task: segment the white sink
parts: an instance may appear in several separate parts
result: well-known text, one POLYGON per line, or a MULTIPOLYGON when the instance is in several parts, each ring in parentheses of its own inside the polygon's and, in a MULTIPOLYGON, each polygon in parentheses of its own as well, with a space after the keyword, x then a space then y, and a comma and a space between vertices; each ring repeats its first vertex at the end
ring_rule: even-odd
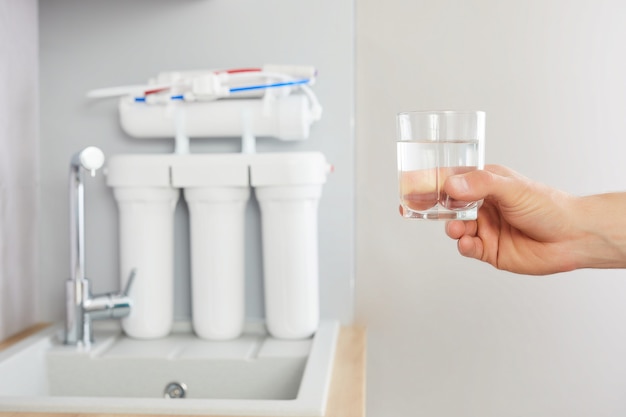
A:
POLYGON ((323 416, 326 405, 339 326, 336 321, 322 321, 314 338, 294 341, 274 339, 268 336, 260 324, 249 324, 242 337, 235 340, 218 342, 202 340, 194 336, 188 325, 178 325, 168 338, 147 341, 127 338, 117 329, 101 327, 94 331, 95 342, 89 351, 63 345, 61 325, 45 329, 0 352, 0 411, 93 413, 241 415, 252 416, 323 416), (164 391, 169 383, 185 384, 185 398, 164 398, 164 391))

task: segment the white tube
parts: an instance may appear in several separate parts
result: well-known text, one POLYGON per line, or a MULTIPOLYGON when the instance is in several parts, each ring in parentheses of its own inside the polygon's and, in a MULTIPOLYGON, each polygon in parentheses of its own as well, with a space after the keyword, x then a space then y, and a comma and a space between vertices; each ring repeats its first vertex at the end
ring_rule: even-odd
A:
POLYGON ((315 67, 311 66, 284 65, 275 65, 272 64, 268 65, 263 65, 263 72, 276 73, 282 73, 287 75, 296 79, 303 78, 308 79, 312 79, 316 77, 317 71, 315 67))
POLYGON ((173 321, 173 304, 174 212, 179 194, 179 190, 165 187, 114 187, 114 195, 119 207, 121 287, 125 287, 130 271, 136 268, 136 277, 129 294, 133 302, 130 315, 122 321, 122 327, 129 336, 137 338, 148 339, 164 337, 170 332, 173 321))
POLYGON ((293 339, 310 337, 316 330, 319 322, 318 236, 317 221, 317 210, 322 188, 322 184, 316 185, 258 186, 255 191, 261 209, 266 320, 267 327, 271 335, 278 338, 293 339))
POLYGON ((242 332, 245 316, 245 295, 244 286, 245 278, 244 239, 245 207, 250 195, 249 187, 205 187, 201 188, 185 188, 184 195, 189 207, 190 215, 191 243, 192 283, 192 315, 194 331, 201 338, 216 340, 226 340, 238 337, 242 332))

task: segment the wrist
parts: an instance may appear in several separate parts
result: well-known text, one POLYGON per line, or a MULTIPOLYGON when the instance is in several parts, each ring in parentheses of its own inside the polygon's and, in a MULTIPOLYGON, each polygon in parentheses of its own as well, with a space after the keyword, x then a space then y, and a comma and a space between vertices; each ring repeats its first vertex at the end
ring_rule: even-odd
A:
POLYGON ((571 213, 573 213, 572 224, 575 230, 572 241, 572 249, 577 268, 626 268, 626 194, 613 193, 579 197, 572 199, 571 213))

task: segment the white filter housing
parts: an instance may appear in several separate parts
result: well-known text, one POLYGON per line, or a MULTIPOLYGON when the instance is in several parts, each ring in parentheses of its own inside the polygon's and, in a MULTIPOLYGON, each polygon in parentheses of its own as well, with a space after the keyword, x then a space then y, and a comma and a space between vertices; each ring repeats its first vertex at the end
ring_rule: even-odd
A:
POLYGON ((245 271, 244 242, 245 209, 250 193, 247 187, 222 187, 188 188, 183 191, 190 210, 192 283, 192 318, 194 331, 199 337, 212 340, 226 340, 236 338, 242 333, 245 317, 245 271))
POLYGON ((111 157, 108 165, 107 182, 113 189, 120 213, 120 250, 121 276, 126 278, 134 267, 138 273, 131 292, 133 304, 130 316, 122 321, 124 329, 129 336, 139 338, 158 338, 169 334, 173 319, 173 220, 180 189, 184 190, 190 213, 193 327, 199 337, 211 340, 225 340, 238 337, 241 333, 245 318, 245 265, 244 242, 245 208, 250 195, 250 186, 254 187, 261 211, 266 322, 269 332, 276 338, 297 339, 310 337, 317 329, 319 321, 319 294, 317 209, 323 185, 330 170, 323 154, 316 152, 296 153, 175 155, 119 155, 111 157))
POLYGON ((123 97, 119 103, 120 122, 124 131, 131 136, 137 138, 173 138, 181 134, 190 138, 209 137, 240 137, 245 134, 260 137, 274 137, 284 140, 302 140, 308 138, 311 125, 315 119, 308 98, 300 93, 282 97, 271 96, 266 99, 234 99, 186 103, 150 104, 143 102, 136 102, 130 97, 123 97))
POLYGON ((119 211, 121 288, 125 287, 127 278, 132 269, 136 269, 136 277, 130 292, 133 303, 130 315, 122 321, 122 327, 129 336, 144 339, 161 338, 170 333, 173 321, 174 213, 180 191, 169 186, 169 170, 166 159, 158 155, 134 155, 132 156, 115 156, 109 159, 107 183, 112 187, 119 211))
POLYGON ((261 208, 262 225, 264 286, 265 294, 266 323, 269 331, 274 337, 286 339, 297 339, 310 337, 317 329, 319 322, 318 228, 317 220, 318 204, 321 195, 322 187, 329 169, 322 153, 286 154, 257 155, 251 162, 251 181, 261 208))
POLYGON ((172 170, 172 183, 184 189, 184 195, 189 207, 190 217, 192 284, 192 318, 194 331, 201 338, 213 340, 224 340, 236 338, 242 333, 245 317, 245 266, 244 241, 245 209, 250 194, 247 156, 239 154, 183 155, 176 157, 172 170))

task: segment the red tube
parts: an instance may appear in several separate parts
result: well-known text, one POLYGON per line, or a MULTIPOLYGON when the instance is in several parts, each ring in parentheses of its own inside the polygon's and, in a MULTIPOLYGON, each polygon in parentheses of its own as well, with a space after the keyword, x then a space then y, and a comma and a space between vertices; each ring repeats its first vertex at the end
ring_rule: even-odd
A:
POLYGON ((230 74, 240 73, 249 72, 259 72, 263 70, 260 68, 235 68, 237 69, 232 69, 220 71, 217 71, 218 73, 223 72, 230 74))
POLYGON ((169 87, 166 87, 162 88, 146 90, 144 93, 144 95, 147 95, 156 93, 168 90, 171 88, 169 87))

